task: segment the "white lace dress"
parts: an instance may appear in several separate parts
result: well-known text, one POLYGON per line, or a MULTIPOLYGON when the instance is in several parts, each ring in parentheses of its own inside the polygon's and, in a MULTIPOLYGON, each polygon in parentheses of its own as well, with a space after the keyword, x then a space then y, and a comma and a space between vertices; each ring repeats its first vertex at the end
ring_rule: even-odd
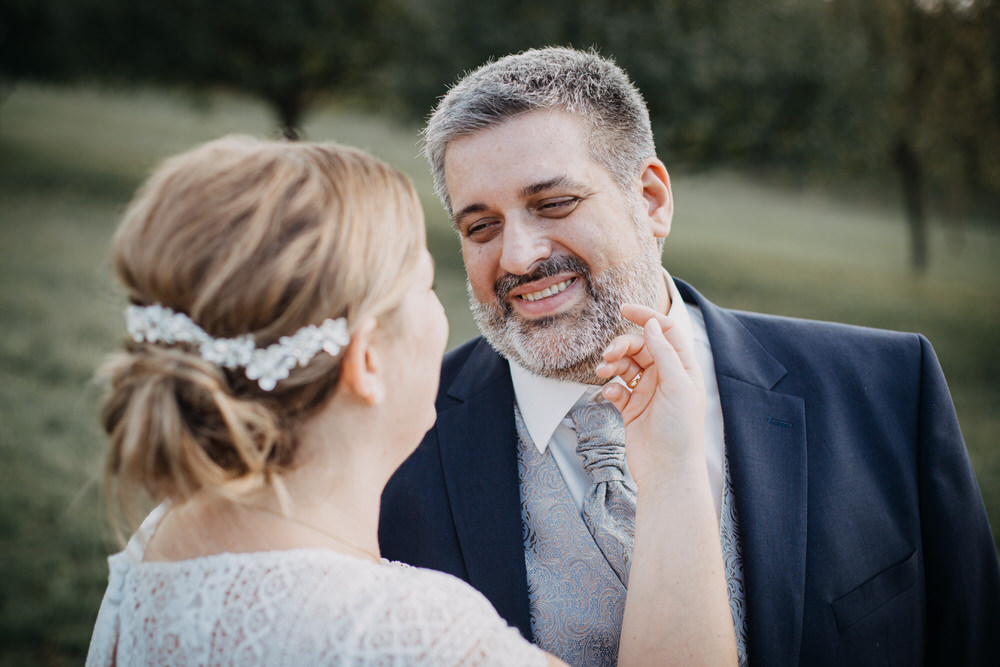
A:
POLYGON ((545 666, 546 655, 507 625, 483 596, 460 580, 445 574, 384 561, 381 565, 321 548, 249 553, 227 553, 171 562, 142 562, 143 551, 165 511, 161 506, 149 516, 122 552, 109 557, 109 584, 96 622, 86 666, 122 665, 283 665, 418 666, 545 666))

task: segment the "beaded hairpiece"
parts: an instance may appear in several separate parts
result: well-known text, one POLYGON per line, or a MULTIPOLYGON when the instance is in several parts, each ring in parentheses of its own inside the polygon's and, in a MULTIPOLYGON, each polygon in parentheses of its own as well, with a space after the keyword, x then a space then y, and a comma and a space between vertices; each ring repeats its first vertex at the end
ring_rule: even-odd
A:
POLYGON ((197 344, 202 359, 229 369, 244 368, 246 377, 259 385, 262 390, 271 392, 279 381, 288 377, 291 370, 296 366, 304 367, 321 350, 335 357, 350 341, 345 318, 326 319, 319 325, 304 326, 290 336, 281 337, 279 341, 265 348, 257 348, 252 334, 246 334, 233 338, 213 338, 187 316, 158 304, 147 306, 130 306, 125 313, 128 331, 134 341, 166 344, 183 343, 197 344))

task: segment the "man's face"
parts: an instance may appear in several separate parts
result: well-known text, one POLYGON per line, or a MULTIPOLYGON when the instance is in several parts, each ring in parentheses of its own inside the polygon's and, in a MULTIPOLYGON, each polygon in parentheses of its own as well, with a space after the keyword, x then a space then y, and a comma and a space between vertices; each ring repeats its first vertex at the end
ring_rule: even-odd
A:
POLYGON ((620 305, 630 301, 666 311, 668 303, 656 238, 668 234, 672 207, 666 171, 646 168, 625 192, 587 152, 584 122, 565 111, 533 111, 448 144, 445 156, 445 180, 461 239, 472 310, 481 330, 494 347, 536 374, 565 380, 599 383, 593 371, 609 341, 632 326, 620 316, 620 305))

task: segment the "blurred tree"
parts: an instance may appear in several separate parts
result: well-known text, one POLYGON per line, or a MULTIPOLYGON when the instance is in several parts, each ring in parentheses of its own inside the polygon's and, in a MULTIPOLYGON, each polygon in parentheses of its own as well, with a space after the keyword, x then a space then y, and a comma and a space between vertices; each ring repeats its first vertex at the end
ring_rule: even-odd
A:
POLYGON ((462 0, 410 0, 400 7, 402 19, 384 25, 383 29, 389 37, 385 40, 391 56, 380 74, 383 89, 396 99, 406 114, 417 117, 424 117, 451 83, 463 73, 492 59, 533 47, 561 44, 579 44, 579 26, 591 13, 593 6, 603 4, 592 0, 550 0, 543 4, 534 0, 482 0, 473 4, 462 0))
POLYGON ((304 111, 322 94, 363 91, 369 83, 369 72, 383 62, 379 24, 391 19, 395 10, 391 0, 284 0, 280 3, 261 0, 182 0, 138 2, 127 0, 57 0, 41 4, 15 0, 16 7, 3 15, 2 73, 8 78, 65 79, 89 78, 102 81, 163 83, 193 88, 222 87, 258 96, 273 109, 283 135, 296 138, 304 111))
POLYGON ((1000 150, 1000 70, 998 58, 1000 39, 1000 3, 995 0, 833 0, 828 3, 836 33, 862 35, 862 58, 854 63, 854 79, 850 88, 853 112, 871 129, 879 129, 868 146, 858 147, 897 173, 910 234, 910 262, 915 271, 924 271, 929 263, 928 214, 928 192, 931 185, 950 190, 953 208, 963 208, 968 193, 1000 202, 1000 178, 994 157, 1000 150))
POLYGON ((809 133, 814 112, 821 99, 825 62, 820 48, 825 38, 813 7, 807 3, 767 0, 719 0, 710 4, 693 0, 674 0, 670 2, 631 2, 625 14, 620 2, 601 23, 609 29, 603 41, 633 76, 649 103, 659 144, 672 161, 695 167, 722 164, 751 167, 786 163, 796 166, 810 159, 809 133))
POLYGON ((42 79, 52 81, 64 81, 79 75, 78 60, 69 54, 55 38, 67 36, 72 31, 73 15, 73 0, 53 0, 43 3, 36 0, 5 0, 0 6, 0 83, 6 88, 19 79, 42 79))

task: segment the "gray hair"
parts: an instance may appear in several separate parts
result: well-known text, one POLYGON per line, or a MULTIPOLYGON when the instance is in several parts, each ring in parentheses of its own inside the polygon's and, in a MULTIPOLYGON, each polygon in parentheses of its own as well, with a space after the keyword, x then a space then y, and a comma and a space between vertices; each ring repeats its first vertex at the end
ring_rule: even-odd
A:
POLYGON ((561 109, 577 115, 589 125, 587 148, 594 160, 608 170, 618 185, 625 190, 644 160, 656 154, 647 107, 641 94, 622 69, 611 60, 590 52, 558 47, 529 50, 487 63, 463 77, 444 95, 430 117, 424 132, 424 153, 431 165, 435 190, 450 215, 453 208, 445 185, 444 168, 445 151, 450 142, 534 110, 561 109))

